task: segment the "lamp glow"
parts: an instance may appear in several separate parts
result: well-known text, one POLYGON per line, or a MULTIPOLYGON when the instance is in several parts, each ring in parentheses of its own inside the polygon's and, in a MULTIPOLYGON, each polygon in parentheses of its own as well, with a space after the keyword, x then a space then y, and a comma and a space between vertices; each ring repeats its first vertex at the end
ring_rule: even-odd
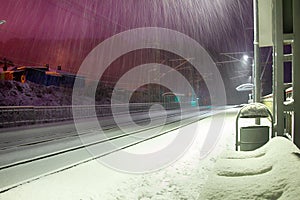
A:
POLYGON ((248 55, 243 55, 243 59, 244 61, 248 61, 249 57, 248 55))

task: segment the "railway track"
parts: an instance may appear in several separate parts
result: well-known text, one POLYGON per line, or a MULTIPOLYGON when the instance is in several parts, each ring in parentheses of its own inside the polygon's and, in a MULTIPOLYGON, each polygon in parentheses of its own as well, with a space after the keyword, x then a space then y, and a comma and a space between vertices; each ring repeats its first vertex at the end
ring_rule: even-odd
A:
MULTIPOLYGON (((73 167, 99 158, 154 138, 165 134, 181 127, 186 126, 199 120, 210 116, 216 113, 208 110, 204 111, 191 113, 183 113, 173 112, 168 115, 167 121, 160 133, 154 134, 149 134, 149 136, 145 136, 145 132, 150 131, 151 133, 151 129, 157 128, 157 126, 150 127, 146 129, 132 130, 128 126, 128 131, 122 133, 117 127, 107 126, 104 137, 99 137, 99 130, 90 130, 84 133, 80 133, 80 136, 91 137, 91 142, 77 145, 52 152, 20 160, 16 162, 7 163, 0 166, 0 192, 4 192, 23 184, 51 174, 59 172, 73 167), (107 143, 112 141, 118 143, 118 148, 107 149, 107 143), (86 147, 97 149, 97 155, 91 155, 86 149, 86 147), (143 132, 143 137, 138 136, 143 132), (98 136, 96 141, 94 136, 98 136)), ((73 133, 60 138, 58 137, 52 140, 41 140, 35 143, 19 144, 16 149, 26 146, 29 147, 39 145, 43 145, 47 143, 55 143, 64 142, 68 139, 78 137, 78 135, 73 133)), ((142 118, 136 121, 138 123, 149 120, 146 118, 142 118)), ((158 115, 153 120, 159 121, 162 118, 158 115)))
MULTIPOLYGON (((37 136, 26 138, 23 137, 15 139, 11 139, 11 141, 7 141, 6 138, 0 137, 1 141, 0 142, 0 151, 26 146, 55 141, 62 139, 81 136, 86 134, 90 134, 95 131, 101 131, 95 127, 89 127, 82 132, 78 132, 74 126, 75 129, 56 133, 51 130, 51 134, 45 134, 37 136)), ((112 119, 112 117, 101 117, 103 118, 89 119, 96 121, 96 120, 101 121, 101 127, 103 131, 114 130, 118 129, 118 126, 112 119)), ((135 118, 133 121, 138 124, 144 124, 149 122, 149 118, 147 114, 143 113, 134 114, 135 118)), ((168 113, 168 120, 180 115, 191 112, 195 112, 195 110, 187 110, 182 113, 178 110, 169 110, 168 113)), ((164 118, 164 116, 161 116, 160 113, 156 113, 156 116, 151 120, 159 120, 164 118)), ((127 126, 131 126, 131 122, 125 121, 118 125, 127 126)), ((117 116, 122 118, 122 114, 117 116)), ((1 167, 1 160, 0 165, 1 167)), ((0 135, 1 137, 1 132, 0 135)))

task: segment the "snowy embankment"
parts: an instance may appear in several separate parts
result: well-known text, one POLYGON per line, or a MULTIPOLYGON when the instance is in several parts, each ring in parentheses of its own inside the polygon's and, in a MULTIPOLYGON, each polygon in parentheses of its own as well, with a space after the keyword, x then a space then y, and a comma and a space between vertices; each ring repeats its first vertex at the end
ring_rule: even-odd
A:
POLYGON ((230 200, 239 199, 269 199, 292 200, 299 199, 300 195, 300 151, 293 143, 286 139, 281 137, 277 137, 268 142, 265 146, 255 151, 249 152, 236 152, 232 151, 223 153, 216 163, 215 168, 209 178, 204 190, 200 192, 200 199, 226 199, 230 200))
MULTIPOLYGON (((53 86, 46 86, 33 83, 29 82, 23 83, 14 81, 0 80, 0 106, 53 106, 72 105, 72 88, 68 88, 53 86)), ((77 96, 79 103, 83 102, 86 104, 92 104, 93 102, 91 98, 86 96, 86 88, 82 88, 82 96, 78 97, 77 96)), ((97 101, 96 99, 96 104, 103 104, 111 102, 108 97, 104 95, 99 97, 97 101)), ((105 90, 100 87, 99 90, 105 90)))

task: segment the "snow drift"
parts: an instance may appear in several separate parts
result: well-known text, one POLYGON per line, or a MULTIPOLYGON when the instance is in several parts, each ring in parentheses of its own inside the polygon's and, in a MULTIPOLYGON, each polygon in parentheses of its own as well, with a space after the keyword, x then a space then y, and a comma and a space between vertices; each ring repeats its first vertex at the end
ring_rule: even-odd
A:
POLYGON ((270 141, 264 146, 252 152, 243 152, 227 151, 220 156, 216 163, 214 170, 210 175, 208 181, 203 190, 199 191, 200 195, 199 199, 226 199, 230 200, 239 199, 279 199, 285 200, 290 199, 292 200, 299 199, 300 193, 300 170, 300 151, 292 142, 282 137, 276 137, 270 141))

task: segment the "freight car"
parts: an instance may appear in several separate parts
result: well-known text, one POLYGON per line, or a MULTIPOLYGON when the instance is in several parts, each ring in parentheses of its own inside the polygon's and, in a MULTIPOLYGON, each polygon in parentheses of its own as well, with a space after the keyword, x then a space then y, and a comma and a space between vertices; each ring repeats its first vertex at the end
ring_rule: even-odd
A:
POLYGON ((76 79, 77 81, 79 86, 84 87, 85 85, 85 78, 82 76, 78 76, 74 74, 62 71, 60 66, 58 66, 57 70, 49 70, 49 65, 44 65, 46 66, 29 66, 15 67, 9 71, 5 71, 1 72, 0 77, 1 80, 13 80, 18 81, 24 83, 28 81, 38 84, 48 86, 52 85, 56 86, 65 87, 72 88, 76 79))

